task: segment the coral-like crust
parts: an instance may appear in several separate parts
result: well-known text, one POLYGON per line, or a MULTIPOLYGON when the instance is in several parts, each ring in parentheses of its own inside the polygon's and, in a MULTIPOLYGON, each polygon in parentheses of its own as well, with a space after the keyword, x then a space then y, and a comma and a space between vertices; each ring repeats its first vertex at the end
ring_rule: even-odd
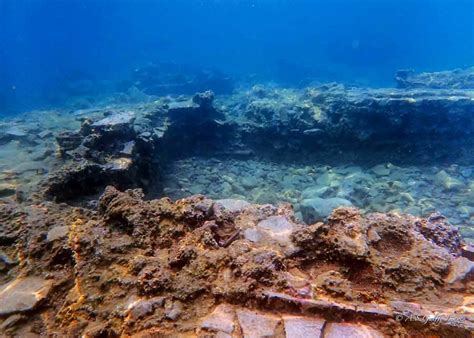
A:
POLYGON ((167 199, 144 201, 140 190, 119 191, 109 186, 100 198, 97 212, 48 202, 39 205, 21 206, 9 201, 0 204, 0 217, 4 226, 0 235, 2 253, 9 258, 9 273, 1 280, 0 302, 9 302, 0 314, 3 318, 0 328, 4 333, 23 335, 28 333, 97 337, 110 336, 179 336, 210 335, 291 337, 306 332, 335 337, 349 331, 353 335, 365 332, 374 337, 439 334, 468 337, 474 328, 472 301, 474 263, 464 256, 468 256, 459 235, 442 216, 436 214, 426 219, 394 214, 370 214, 363 217, 356 208, 339 208, 334 211, 327 222, 308 226, 296 222, 290 206, 255 205, 233 200, 213 201, 200 195, 174 202, 167 199), (15 301, 8 289, 28 299, 27 305, 15 301))

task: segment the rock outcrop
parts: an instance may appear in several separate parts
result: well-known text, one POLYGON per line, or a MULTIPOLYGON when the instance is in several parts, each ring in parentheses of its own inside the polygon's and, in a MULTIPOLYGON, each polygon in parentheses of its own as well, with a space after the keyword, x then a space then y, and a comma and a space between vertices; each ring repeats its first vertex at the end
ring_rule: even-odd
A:
POLYGON ((452 158, 461 152, 465 143, 470 144, 472 140, 474 105, 474 92, 469 90, 437 89, 374 89, 352 88, 334 84, 313 88, 308 88, 303 92, 288 92, 288 90, 272 90, 252 92, 246 97, 240 98, 239 103, 233 110, 239 129, 239 138, 245 144, 244 148, 249 148, 255 151, 279 154, 297 153, 304 156, 321 156, 330 157, 340 151, 353 151, 365 158, 386 158, 388 162, 396 160, 388 158, 390 154, 397 157, 398 161, 411 160, 424 161, 429 153, 432 161, 441 161, 448 157, 452 158))
POLYGON ((219 132, 229 129, 219 121, 226 119, 224 114, 213 107, 214 94, 211 90, 194 95, 192 99, 186 100, 166 101, 144 112, 126 111, 105 111, 102 119, 91 120, 86 118, 78 131, 70 131, 61 133, 56 137, 59 148, 59 154, 63 159, 63 165, 53 171, 43 183, 42 193, 47 197, 59 201, 75 200, 85 196, 93 196, 109 183, 121 189, 139 187, 148 192, 159 190, 160 178, 160 165, 164 165, 163 161, 170 157, 182 156, 189 153, 189 149, 196 151, 205 148, 213 149, 212 144, 224 145, 216 139, 226 139, 224 135, 218 136, 219 132))
POLYGON ((154 165, 155 148, 156 139, 151 133, 141 132, 135 125, 135 112, 109 112, 106 117, 94 122, 87 119, 83 122, 79 131, 62 133, 57 136, 60 154, 64 159, 64 165, 50 175, 44 183, 44 192, 47 197, 60 201, 75 199, 85 196, 95 194, 107 184, 112 184, 118 187, 125 188, 135 186, 146 188, 152 179, 157 178, 152 176, 154 165))
POLYGON ((40 205, 24 206, 4 201, 0 206, 0 216, 7 229, 11 229, 8 244, 1 242, 0 249, 10 256, 20 256, 20 262, 8 268, 8 274, 1 275, 0 298, 2 302, 0 329, 3 334, 23 336, 28 334, 95 337, 110 336, 195 336, 250 337, 254 336, 297 337, 305 336, 346 337, 423 336, 432 335, 468 337, 474 330, 472 311, 473 274, 465 269, 473 264, 458 233, 438 214, 426 219, 392 214, 371 214, 363 217, 355 208, 339 208, 334 211, 327 222, 308 226, 297 222, 290 206, 253 205, 240 201, 214 201, 199 195, 174 202, 167 199, 144 201, 141 190, 119 191, 109 186, 100 198, 97 212, 46 202, 40 205))

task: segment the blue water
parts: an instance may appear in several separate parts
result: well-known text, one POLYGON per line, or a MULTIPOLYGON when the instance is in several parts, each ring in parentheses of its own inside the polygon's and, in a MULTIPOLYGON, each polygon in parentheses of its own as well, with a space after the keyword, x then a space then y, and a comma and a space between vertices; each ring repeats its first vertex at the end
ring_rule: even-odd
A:
POLYGON ((69 82, 84 79, 98 85, 97 91, 114 88, 115 84, 128 78, 133 69, 149 62, 162 61, 218 69, 238 79, 257 79, 261 81, 272 81, 290 86, 300 84, 307 76, 322 81, 333 81, 374 86, 391 86, 394 71, 401 68, 431 71, 470 66, 474 59, 474 1, 470 0, 201 0, 0 0, 0 115, 29 109, 60 104, 65 95, 64 88, 69 82))

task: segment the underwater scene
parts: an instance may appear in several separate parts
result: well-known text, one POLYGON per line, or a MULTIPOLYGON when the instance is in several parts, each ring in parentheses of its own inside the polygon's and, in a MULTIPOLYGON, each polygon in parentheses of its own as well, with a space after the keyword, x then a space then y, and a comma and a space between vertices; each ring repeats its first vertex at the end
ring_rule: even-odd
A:
POLYGON ((0 0, 0 337, 276 337, 280 338, 465 337, 474 337, 474 0, 0 0))

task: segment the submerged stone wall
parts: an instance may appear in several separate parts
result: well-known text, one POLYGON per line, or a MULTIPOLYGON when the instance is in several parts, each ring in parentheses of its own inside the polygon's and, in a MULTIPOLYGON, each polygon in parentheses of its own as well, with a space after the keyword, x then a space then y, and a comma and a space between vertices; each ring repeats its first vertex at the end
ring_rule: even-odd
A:
POLYGON ((474 142, 474 91, 415 89, 406 90, 345 88, 339 85, 328 85, 299 91, 255 87, 250 91, 222 98, 216 103, 212 92, 197 94, 193 97, 164 98, 140 111, 106 111, 109 116, 97 121, 85 120, 79 132, 68 132, 58 136, 60 151, 68 164, 52 175, 45 188, 47 196, 65 200, 100 191, 108 183, 121 188, 140 187, 148 192, 151 187, 159 186, 160 164, 179 157, 213 155, 237 157, 254 156, 287 159, 296 159, 311 156, 338 160, 340 152, 346 152, 363 162, 369 162, 375 158, 381 161, 400 163, 413 162, 420 164, 442 162, 451 159, 472 159, 469 148, 474 142))
POLYGON ((109 186, 100 198, 97 211, 72 207, 46 202, 39 205, 23 206, 10 202, 0 202, 0 218, 3 224, 0 234, 1 271, 9 271, 8 275, 0 274, 0 332, 9 335, 48 335, 93 337, 144 336, 203 336, 248 337, 252 336, 301 337, 310 332, 312 336, 341 337, 425 336, 430 335, 468 337, 473 332, 472 299, 474 270, 473 249, 465 245, 457 232, 438 214, 425 219, 393 214, 371 214, 363 217, 355 208, 341 208, 334 211, 327 222, 309 226, 296 222, 290 206, 253 205, 239 200, 211 200, 198 195, 174 203, 167 199, 144 201, 140 190, 119 191, 109 186))
POLYGON ((474 67, 464 69, 459 69, 447 71, 417 73, 413 70, 401 70, 396 73, 395 79, 399 88, 423 88, 446 89, 474 89, 474 67))

